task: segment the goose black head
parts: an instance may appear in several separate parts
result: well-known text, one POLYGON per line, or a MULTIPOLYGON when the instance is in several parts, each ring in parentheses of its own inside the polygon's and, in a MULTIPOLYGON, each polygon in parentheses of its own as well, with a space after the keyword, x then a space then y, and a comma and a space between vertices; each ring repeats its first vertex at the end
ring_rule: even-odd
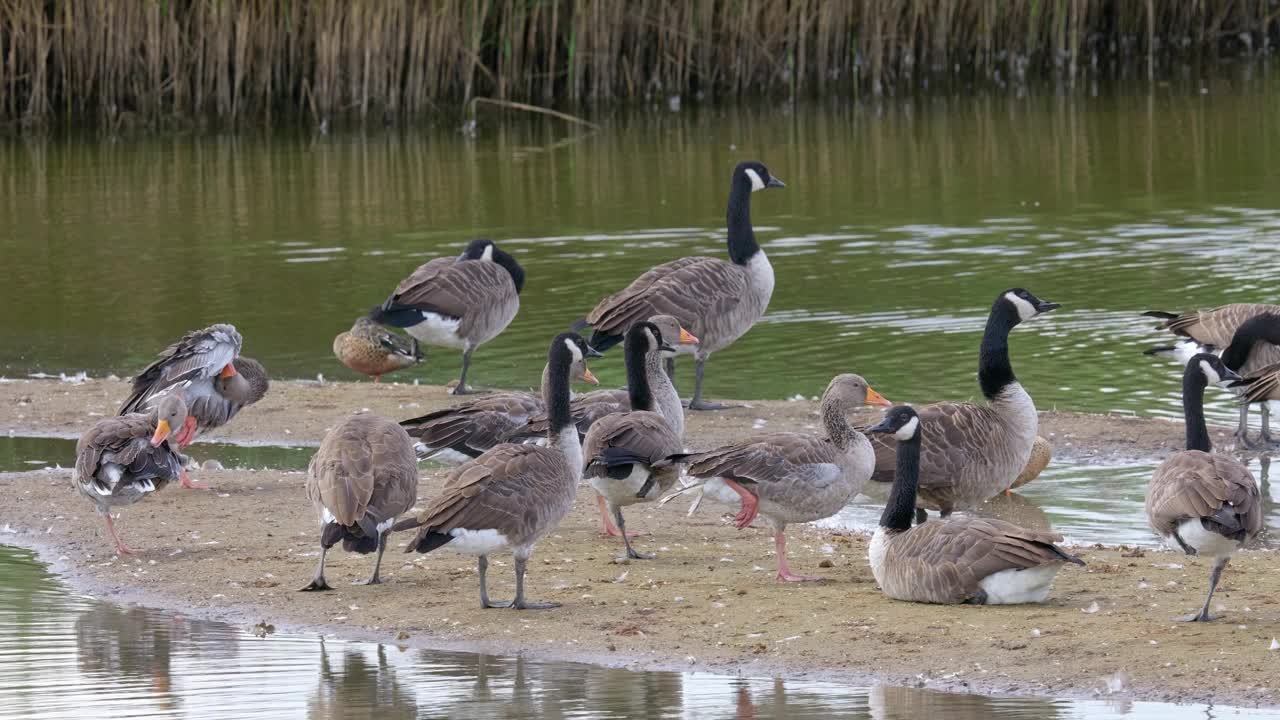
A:
POLYGON ((1222 384, 1242 379, 1240 375, 1226 366, 1219 356, 1209 353, 1199 353, 1191 358, 1186 366, 1185 377, 1190 378, 1203 377, 1205 384, 1222 384))
POLYGON ((1005 304, 1012 308, 1017 319, 1016 323, 1026 321, 1041 314, 1060 308, 1061 304, 1044 301, 1023 288, 1013 288, 1003 292, 996 300, 996 304, 1005 304))
POLYGON ((786 185, 780 180, 773 176, 763 164, 757 161, 743 161, 736 166, 733 176, 734 185, 744 184, 753 192, 770 188, 782 188, 786 185))
POLYGON ((570 368, 570 376, 574 379, 580 380, 596 386, 598 381, 588 368, 586 362, 587 358, 602 357, 602 354, 590 347, 584 339, 576 333, 568 332, 557 335, 551 344, 548 357, 548 362, 553 368, 558 364, 568 364, 570 368))
POLYGON ((496 263, 505 269, 510 275, 517 293, 522 292, 525 278, 524 270, 511 254, 499 248, 491 239, 476 239, 470 241, 458 259, 459 261, 472 260, 488 260, 496 263))
POLYGON ((894 407, 887 411, 881 422, 867 429, 867 433, 893 434, 896 439, 903 442, 919 437, 919 418, 917 412, 910 406, 903 405, 894 407))

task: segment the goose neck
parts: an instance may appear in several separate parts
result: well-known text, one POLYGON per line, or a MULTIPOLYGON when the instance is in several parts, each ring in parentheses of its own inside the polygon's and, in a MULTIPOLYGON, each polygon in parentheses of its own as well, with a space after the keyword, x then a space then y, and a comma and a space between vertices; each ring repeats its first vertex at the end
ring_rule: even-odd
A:
POLYGON ((980 348, 978 378, 982 392, 989 402, 995 400, 1006 387, 1017 382, 1010 361, 1008 347, 1008 337, 1010 332, 1018 323, 1017 311, 1007 303, 999 300, 993 305, 987 322, 980 348))
POLYGON ((558 438, 567 428, 576 439, 577 431, 572 421, 570 409, 570 363, 567 358, 558 358, 553 356, 544 371, 543 398, 547 410, 548 420, 548 438, 552 444, 557 444, 558 438))
POLYGON ((732 183, 728 202, 726 224, 728 237, 727 241, 730 258, 736 265, 746 265, 760 249, 755 237, 750 217, 750 206, 751 188, 746 179, 735 177, 732 183))
POLYGON ((1184 374, 1182 390, 1187 450, 1211 451, 1211 443, 1206 424, 1203 408, 1203 393, 1208 383, 1197 368, 1189 367, 1184 374))
POLYGON ((862 435, 852 427, 839 403, 829 399, 824 399, 820 407, 820 414, 828 436, 839 449, 846 450, 855 437, 862 435))
POLYGON ((628 342, 624 349, 630 406, 632 411, 654 411, 654 400, 646 370, 646 364, 647 347, 641 342, 628 342))
POLYGON ((919 475, 920 436, 918 431, 911 439, 897 442, 896 464, 895 477, 887 504, 880 520, 880 525, 887 530, 898 532, 909 530, 914 519, 919 475))
POLYGON ((678 437, 683 437, 684 429, 683 408, 677 391, 666 373, 664 359, 661 353, 651 353, 645 357, 645 373, 656 410, 661 414, 678 437))

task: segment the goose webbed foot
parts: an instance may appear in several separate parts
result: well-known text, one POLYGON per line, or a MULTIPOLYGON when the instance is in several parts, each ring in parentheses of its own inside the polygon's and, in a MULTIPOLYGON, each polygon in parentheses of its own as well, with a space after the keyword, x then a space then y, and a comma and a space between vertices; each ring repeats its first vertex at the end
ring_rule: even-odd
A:
POLYGON ((1216 619, 1204 611, 1178 617, 1174 619, 1179 622, 1210 622, 1216 619))
POLYGON ((482 394, 490 392, 489 390, 479 389, 469 386, 459 384, 449 391, 449 394, 456 396, 482 394))
POLYGON ((307 585, 299 589, 300 592, 323 591, 328 591, 333 589, 327 582, 323 576, 314 579, 307 585))
POLYGON ((690 410, 697 411, 711 411, 724 410, 745 407, 740 404, 732 404, 712 402, 699 399, 689 401, 685 406, 690 410))
POLYGON ((377 576, 373 576, 364 580, 358 580, 351 583, 354 586, 363 586, 383 584, 383 581, 377 576))
POLYGON ((561 603, 553 602, 538 602, 521 600, 513 602, 511 606, 518 610, 530 610, 553 609, 561 607, 561 603))

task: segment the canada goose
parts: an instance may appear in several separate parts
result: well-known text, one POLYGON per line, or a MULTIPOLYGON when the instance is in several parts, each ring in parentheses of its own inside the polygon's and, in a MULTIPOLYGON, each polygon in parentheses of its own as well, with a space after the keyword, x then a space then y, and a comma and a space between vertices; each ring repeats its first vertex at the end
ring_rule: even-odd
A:
POLYGON ((1052 459, 1052 445, 1043 436, 1036 436, 1030 455, 1025 466, 1006 492, 1010 492, 1030 482, 1040 475, 1052 459))
POLYGON ((181 393, 167 393, 148 413, 132 413, 101 419, 79 438, 73 482, 80 493, 94 502, 98 513, 103 516, 118 553, 123 555, 134 554, 134 550, 125 545, 117 533, 110 512, 110 508, 131 505, 163 487, 173 479, 186 479, 176 447, 175 428, 181 428, 187 417, 187 408, 181 393))
POLYGON ((424 359, 416 338, 407 339, 396 333, 391 332, 368 317, 364 316, 357 319, 350 329, 336 336, 333 343, 334 354, 345 366, 357 372, 373 377, 373 382, 378 383, 383 374, 406 368, 420 362, 424 359))
MULTIPOLYGON (((532 417, 545 411, 544 399, 529 393, 518 391, 503 391, 479 396, 440 410, 402 421, 400 425, 417 441, 415 449, 420 459, 438 459, 453 462, 468 462, 501 443, 513 441, 509 435, 529 422, 532 417)), ((596 385, 600 382, 583 363, 574 363, 572 379, 596 385)), ((550 379, 550 365, 544 367, 541 387, 544 398, 550 379)))
POLYGON ((1270 431, 1270 409, 1268 401, 1280 398, 1280 394, 1265 389, 1265 380, 1280 369, 1280 314, 1262 313, 1253 316, 1241 323, 1233 335, 1230 344, 1220 353, 1224 366, 1240 375, 1241 379, 1227 386, 1240 395, 1240 417, 1236 435, 1241 444, 1249 449, 1256 446, 1247 437, 1247 413, 1249 405, 1260 402, 1262 406, 1259 440, 1268 445, 1275 442, 1270 431))
POLYGON ((1183 375, 1183 400, 1187 449, 1170 456, 1154 472, 1148 488, 1145 505, 1149 524, 1166 542, 1176 543, 1187 555, 1210 555, 1215 558, 1210 577, 1209 591, 1199 612, 1179 619, 1186 621, 1210 621, 1210 602, 1223 570, 1234 552, 1257 535, 1263 526, 1259 489, 1251 473, 1241 462, 1229 457, 1211 453, 1211 444, 1203 413, 1203 393, 1208 384, 1239 379, 1218 357, 1208 352, 1190 358, 1183 375))
POLYGON ((411 509, 417 498, 418 474, 412 443, 405 431, 393 421, 372 415, 364 414, 350 417, 326 434, 308 466, 306 492, 314 507, 321 526, 320 556, 314 578, 302 591, 320 591, 332 589, 323 576, 327 551, 341 540, 344 550, 365 554, 376 551, 375 565, 369 579, 358 584, 378 584, 380 565, 389 532, 397 517, 411 509))
POLYGON ((569 382, 576 365, 586 374, 585 361, 594 352, 579 335, 566 332, 553 339, 548 352, 548 368, 544 399, 551 416, 548 446, 508 443, 497 445, 474 460, 458 467, 450 474, 441 493, 416 517, 397 522, 394 530, 419 529, 405 550, 427 553, 446 545, 457 551, 478 556, 481 607, 550 608, 559 604, 527 602, 524 595, 524 578, 528 559, 536 542, 555 528, 572 507, 582 470, 582 447, 569 413, 569 382), (516 594, 511 604, 491 603, 486 592, 487 555, 511 547, 515 558, 516 594))
MULTIPOLYGON (((1169 356, 1177 361, 1179 367, 1185 367, 1191 357, 1202 352, 1221 352, 1231 344, 1237 332, 1246 321, 1259 316, 1280 314, 1280 305, 1249 303, 1238 303, 1181 314, 1159 311, 1144 311, 1143 316, 1161 319, 1160 327, 1186 339, 1171 346, 1161 346, 1148 349, 1144 354, 1169 356)), ((1235 372, 1246 375, 1263 367, 1280 362, 1280 348, 1270 341, 1240 351, 1227 366, 1235 372)), ((1247 437, 1248 403, 1241 404, 1236 436, 1239 442, 1246 447, 1250 445, 1247 437)), ((1263 426, 1269 428, 1269 405, 1262 404, 1263 426)), ((1265 326, 1255 325, 1254 332, 1265 330, 1265 326)))
POLYGON ((512 256, 487 239, 472 240, 459 258, 436 258, 422 265, 400 284, 384 303, 371 311, 370 318, 381 324, 402 328, 423 343, 463 350, 463 362, 459 381, 452 394, 461 395, 471 392, 465 381, 474 349, 496 337, 511 323, 519 309, 519 298, 524 282, 524 270, 512 256))
POLYGON ((641 321, 628 330, 624 348, 628 385, 630 410, 605 416, 593 424, 586 434, 583 450, 585 462, 583 473, 611 513, 624 543, 627 557, 634 559, 653 559, 654 555, 635 552, 627 535, 622 508, 629 505, 656 500, 670 490, 681 473, 671 459, 683 450, 682 439, 663 414, 657 412, 660 394, 668 396, 667 404, 674 403, 677 413, 681 412, 679 399, 663 368, 662 352, 674 352, 674 347, 666 343, 658 326, 641 321))
POLYGON ((860 375, 842 374, 832 379, 822 397, 820 411, 827 434, 825 438, 801 433, 781 432, 757 435, 737 443, 687 457, 689 475, 702 480, 700 484, 683 488, 680 493, 701 486, 702 491, 722 503, 742 505, 734 523, 740 529, 746 528, 759 513, 768 519, 774 527, 778 564, 777 579, 784 581, 820 580, 824 578, 791 574, 787 560, 785 530, 787 524, 814 521, 835 515, 855 496, 870 477, 876 461, 874 450, 869 440, 849 424, 846 414, 863 405, 887 406, 891 403, 871 388, 860 375))
POLYGON ((930 420, 907 405, 892 408, 881 422, 867 430, 871 433, 893 435, 896 441, 896 469, 891 494, 869 548, 869 560, 874 577, 887 597, 905 601, 947 604, 1013 604, 1044 601, 1056 575, 1066 561, 1083 566, 1085 562, 1056 546, 1062 536, 1051 533, 1028 530, 1004 521, 967 516, 952 517, 912 527, 921 468, 922 438, 930 420))
POLYGON ((728 346, 745 333, 764 315, 774 289, 774 270, 756 241, 750 219, 750 195, 757 190, 785 187, 761 162, 749 161, 738 164, 733 173, 727 211, 727 242, 730 261, 709 257, 686 257, 652 268, 633 281, 628 287, 601 300, 581 324, 594 327, 591 345, 602 351, 622 341, 625 331, 637 321, 659 314, 672 315, 701 340, 695 353, 696 363, 695 390, 689 406, 691 410, 713 410, 729 406, 702 401, 702 387, 705 364, 712 353, 728 346))
MULTIPOLYGON (((1038 430, 1038 416, 1032 399, 1017 380, 1009 360, 1008 335, 1020 323, 1060 307, 1058 303, 1046 302, 1020 287, 1001 292, 992 305, 980 347, 978 380, 987 405, 945 401, 918 409, 929 437, 924 445, 918 496, 922 509, 918 516, 923 520, 925 507, 938 508, 945 517, 958 507, 971 507, 1009 488, 1027 464, 1038 430)), ((893 437, 874 436, 877 459, 873 481, 891 483, 896 462, 893 437)))

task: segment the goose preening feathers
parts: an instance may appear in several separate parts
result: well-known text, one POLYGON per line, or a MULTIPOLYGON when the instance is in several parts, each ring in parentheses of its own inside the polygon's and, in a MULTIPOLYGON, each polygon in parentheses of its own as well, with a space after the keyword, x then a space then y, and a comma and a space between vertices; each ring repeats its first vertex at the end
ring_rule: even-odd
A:
POLYGON ((891 409, 880 423, 868 429, 869 433, 890 434, 897 440, 895 477, 888 501, 869 548, 869 560, 874 577, 884 593, 893 599, 927 603, 1013 604, 1044 601, 1050 591, 1055 576, 1065 563, 1085 564, 1056 545, 1063 538, 1053 533, 1028 530, 1001 520, 960 515, 912 526, 917 502, 916 495, 929 420, 907 405, 891 409))
POLYGON ((640 554, 633 549, 627 534, 622 509, 633 504, 654 501, 668 492, 679 477, 679 469, 672 459, 682 452, 683 411, 677 394, 663 368, 663 352, 674 352, 674 347, 666 343, 662 331, 654 323, 640 322, 628 330, 624 347, 629 396, 629 411, 607 415, 592 424, 585 437, 583 452, 585 465, 583 473, 613 516, 618 534, 622 536, 627 556, 633 559, 653 559, 652 555, 640 554), (679 416, 679 423, 674 423, 669 419, 679 416))
MULTIPOLYGON (((1013 373, 1008 350, 1008 335, 1016 325, 1061 306, 1038 298, 1022 288, 1003 291, 993 302, 980 348, 978 378, 987 405, 948 401, 925 406, 918 410, 927 437, 923 443, 917 496, 921 507, 938 508, 945 517, 955 508, 975 506, 1010 487, 1027 465, 1038 431, 1038 417, 1034 403, 1013 373)), ((891 483, 896 464, 893 435, 874 437, 877 448, 876 470, 872 480, 891 483)))
POLYGON ((176 430, 184 426, 187 415, 187 407, 180 392, 169 392, 146 413, 137 412, 101 419, 79 437, 73 481, 76 489, 95 504, 98 513, 102 515, 119 554, 135 554, 118 536, 110 512, 111 508, 132 505, 152 493, 161 489, 172 480, 185 478, 175 436, 176 430))
POLYGON ((1203 393, 1208 384, 1239 379, 1218 356, 1202 353, 1189 359, 1183 375, 1183 400, 1186 429, 1186 449, 1171 456, 1156 469, 1149 484, 1145 504, 1149 525, 1166 541, 1179 547, 1188 555, 1208 555, 1214 558, 1208 592, 1200 612, 1181 618, 1188 621, 1209 621, 1211 600, 1223 570, 1236 550, 1254 538, 1262 529, 1262 514, 1259 489, 1250 471, 1234 458, 1213 454, 1203 412, 1203 393))
POLYGON ((406 338, 383 327, 367 316, 362 316, 356 320, 350 329, 336 336, 333 343, 334 354, 344 365, 355 371, 372 377, 376 384, 383 374, 406 368, 423 361, 424 357, 416 338, 406 338))
POLYGON ((459 257, 436 258, 418 267, 409 277, 402 281, 384 303, 371 311, 369 317, 378 323, 405 329, 410 335, 426 344, 463 350, 463 362, 458 384, 452 391, 456 396, 472 392, 465 381, 474 349, 496 337, 506 328, 518 313, 525 272, 514 257, 499 248, 489 239, 472 240, 459 257))
POLYGON ((326 553, 340 541, 345 550, 362 554, 377 552, 372 575, 360 585, 380 583, 379 570, 388 535, 398 516, 412 508, 417 498, 418 473, 412 442, 404 430, 392 420, 362 413, 351 417, 327 433, 308 467, 305 493, 314 506, 321 528, 321 550, 315 577, 302 591, 331 590, 324 576, 326 553))
POLYGON ((705 364, 711 354, 730 345, 749 330, 763 315, 769 303, 774 286, 774 270, 755 238, 750 217, 751 194, 762 189, 785 187, 761 162, 747 161, 739 164, 733 171, 727 209, 727 240, 729 260, 709 257, 686 257, 657 266, 645 272, 627 287, 601 300, 585 319, 584 324, 593 327, 591 346, 603 351, 621 342, 627 330, 637 322, 655 315, 672 315, 701 340, 695 352, 696 366, 695 388, 689 407, 693 410, 709 410, 726 406, 702 400, 702 389, 705 364))
POLYGON ((572 507, 582 472, 582 446, 569 413, 569 382, 575 366, 583 366, 591 351, 585 340, 571 332, 555 337, 548 351, 547 378, 544 397, 551 419, 547 446, 503 443, 451 472, 440 494, 416 517, 396 523, 394 530, 418 529, 405 552, 431 552, 443 546, 478 557, 481 607, 556 608, 557 603, 535 603, 525 600, 524 575, 535 542, 554 530, 572 507), (488 598, 486 582, 488 555, 511 548, 515 558, 516 594, 511 603, 494 603, 488 598))
POLYGON ((832 379, 822 397, 820 412, 827 434, 826 438, 802 433, 779 432, 764 434, 686 458, 688 474, 699 482, 677 492, 695 489, 723 503, 741 505, 734 524, 745 529, 759 513, 773 524, 778 561, 777 579, 785 581, 819 580, 823 578, 791 574, 787 560, 785 530, 787 524, 819 520, 837 514, 860 490, 875 468, 875 452, 869 440, 848 423, 847 413, 864 405, 889 406, 889 402, 869 387, 861 375, 841 374, 832 379))

